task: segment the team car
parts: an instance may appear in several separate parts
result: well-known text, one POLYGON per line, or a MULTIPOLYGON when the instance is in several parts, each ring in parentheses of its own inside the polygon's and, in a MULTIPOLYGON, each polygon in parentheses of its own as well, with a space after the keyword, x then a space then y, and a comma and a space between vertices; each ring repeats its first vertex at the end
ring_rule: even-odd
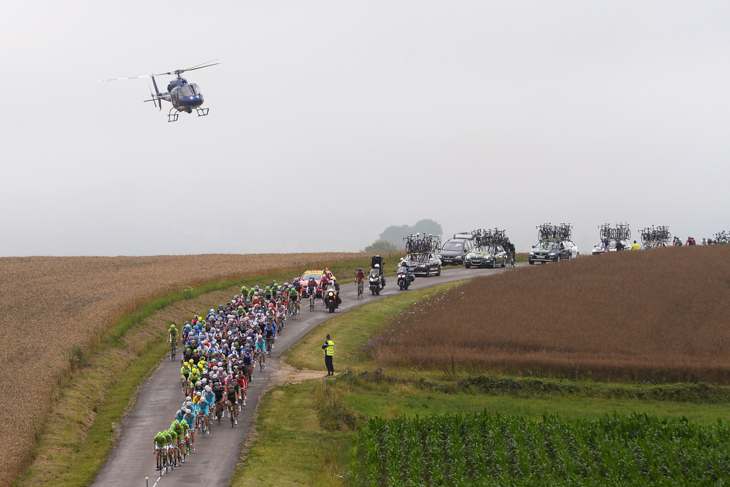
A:
POLYGON ((505 267, 509 259, 509 256, 502 246, 497 246, 492 248, 482 247, 477 247, 470 251, 465 257, 464 264, 466 268, 477 267, 489 267, 494 268, 498 265, 505 267))
MULTIPOLYGON (((594 247, 592 251, 592 255, 600 255, 605 253, 606 249, 603 244, 604 243, 600 243, 594 247)), ((608 251, 612 252, 617 250, 617 243, 619 240, 610 239, 609 244, 608 251)), ((625 240, 620 240, 622 245, 624 250, 629 250, 632 246, 625 240)))
POLYGON ((472 238, 465 238, 467 234, 456 234, 454 238, 450 239, 444 243, 440 253, 440 257, 443 265, 460 265, 464 263, 464 259, 467 253, 475 247, 475 243, 472 238))
POLYGON ((406 262, 411 272, 415 275, 423 275, 427 277, 432 274, 440 277, 442 265, 441 260, 437 254, 429 252, 430 253, 415 253, 407 254, 403 260, 406 262))
POLYGON ((332 272, 327 269, 324 270, 308 270, 304 272, 300 279, 301 284, 302 286, 303 294, 306 294, 305 288, 306 289, 310 278, 314 278, 317 284, 316 297, 322 297, 322 280, 326 273, 331 281, 335 281, 336 279, 332 272))
POLYGON ((542 241, 535 245, 529 253, 528 259, 530 266, 536 262, 558 262, 562 260, 567 260, 573 258, 577 258, 579 255, 578 247, 570 240, 562 241, 542 241))

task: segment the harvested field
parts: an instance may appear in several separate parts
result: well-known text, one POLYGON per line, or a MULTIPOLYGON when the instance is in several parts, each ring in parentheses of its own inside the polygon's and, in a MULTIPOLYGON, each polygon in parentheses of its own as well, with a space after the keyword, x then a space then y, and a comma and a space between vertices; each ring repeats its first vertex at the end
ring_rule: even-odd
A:
POLYGON ((136 309, 152 298, 206 283, 250 277, 280 269, 294 269, 298 272, 308 267, 317 267, 362 258, 362 254, 344 253, 309 254, 217 255, 132 257, 54 257, 0 258, 0 340, 3 345, 0 356, 6 372, 0 378, 0 390, 11 392, 21 405, 0 424, 0 436, 14 440, 3 442, 0 458, 0 485, 7 485, 12 475, 23 465, 34 442, 35 433, 47 415, 59 381, 70 371, 73 360, 83 358, 85 348, 96 341, 122 315, 136 309))
POLYGON ((607 381, 702 381, 725 385, 730 383, 730 246, 695 246, 636 252, 629 251, 524 269, 475 280, 442 296, 431 299, 428 304, 401 317, 389 326, 373 356, 379 365, 416 365, 428 368, 451 370, 452 365, 463 370, 492 371, 528 375, 585 378, 607 381))

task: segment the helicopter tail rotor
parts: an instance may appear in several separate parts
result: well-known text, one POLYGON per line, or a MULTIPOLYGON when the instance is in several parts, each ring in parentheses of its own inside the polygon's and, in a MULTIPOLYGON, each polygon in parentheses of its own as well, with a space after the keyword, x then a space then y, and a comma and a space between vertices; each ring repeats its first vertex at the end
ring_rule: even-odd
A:
POLYGON ((154 76, 151 76, 152 80, 155 90, 155 96, 157 100, 155 103, 156 108, 159 104, 159 108, 161 111, 162 106, 159 89, 158 89, 154 76))
POLYGON ((158 107, 157 100, 153 92, 152 93, 152 88, 150 85, 150 93, 151 99, 153 102, 156 108, 158 107))

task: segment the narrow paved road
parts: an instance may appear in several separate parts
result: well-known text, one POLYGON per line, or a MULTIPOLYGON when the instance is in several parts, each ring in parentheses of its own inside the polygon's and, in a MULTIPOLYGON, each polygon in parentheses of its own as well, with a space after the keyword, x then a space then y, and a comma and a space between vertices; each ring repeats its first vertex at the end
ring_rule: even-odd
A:
MULTIPOLYGON (((229 420, 224 419, 220 425, 212 424, 210 436, 196 441, 196 451, 182 467, 162 476, 156 471, 153 452, 153 437, 156 432, 168 428, 176 412, 184 401, 179 384, 180 362, 164 361, 152 375, 142 384, 136 406, 124 419, 122 435, 97 476, 93 485, 100 487, 121 486, 167 487, 172 486, 226 486, 234 470, 251 424, 253 412, 258 402, 261 393, 267 386, 270 374, 278 370, 280 354, 318 324, 333 316, 318 301, 316 309, 311 312, 304 306, 298 320, 288 320, 285 330, 277 341, 265 371, 255 372, 248 390, 247 406, 239 415, 238 425, 232 428, 229 420)), ((410 287, 415 290, 443 283, 502 272, 506 269, 466 269, 462 267, 445 269, 440 277, 417 278, 410 287)), ((358 300, 354 283, 341 285, 342 304, 336 314, 345 312, 357 306, 399 293, 394 277, 390 277, 385 288, 379 296, 372 296, 367 289, 364 298, 358 300)))

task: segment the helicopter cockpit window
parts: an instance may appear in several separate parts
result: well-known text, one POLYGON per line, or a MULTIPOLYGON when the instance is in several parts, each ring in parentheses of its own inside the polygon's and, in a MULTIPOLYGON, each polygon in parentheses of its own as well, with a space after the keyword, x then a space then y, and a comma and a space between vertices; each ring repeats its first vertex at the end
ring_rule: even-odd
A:
POLYGON ((196 84, 189 84, 181 87, 179 91, 180 92, 180 96, 184 97, 188 97, 193 96, 199 94, 199 90, 196 84))

